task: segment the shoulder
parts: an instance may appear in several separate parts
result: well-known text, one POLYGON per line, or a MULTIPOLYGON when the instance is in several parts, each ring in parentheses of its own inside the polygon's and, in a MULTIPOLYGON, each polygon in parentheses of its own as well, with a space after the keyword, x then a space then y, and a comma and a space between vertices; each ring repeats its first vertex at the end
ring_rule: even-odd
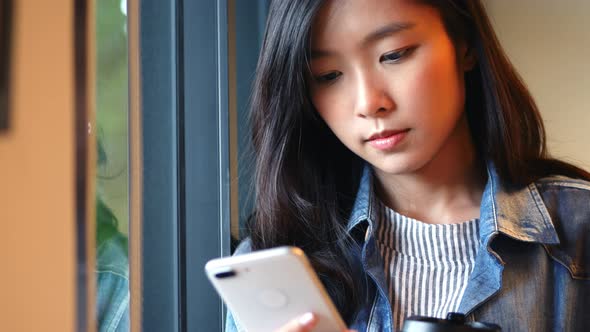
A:
POLYGON ((535 185, 540 188, 547 191, 571 191, 569 190, 579 191, 582 193, 590 194, 590 181, 585 180, 581 179, 576 179, 565 176, 557 175, 555 176, 545 177, 535 181, 535 185))
POLYGON ((123 278, 128 279, 129 271, 127 244, 127 240, 125 236, 121 234, 117 234, 104 241, 97 249, 96 267, 97 273, 112 273, 118 275, 123 278))
POLYGON ((590 182, 585 180, 571 178, 563 176, 553 176, 539 179, 534 184, 550 214, 561 219, 565 218, 571 221, 565 226, 568 227, 580 224, 588 224, 590 221, 590 182))
POLYGON ((561 176, 552 176, 537 180, 534 184, 550 216, 560 241, 559 245, 546 246, 551 256, 566 266, 574 278, 585 279, 590 279, 590 182, 588 181, 561 176))
POLYGON ((97 249, 96 273, 97 283, 97 316, 99 331, 123 331, 128 330, 129 324, 129 273, 126 236, 121 235, 112 237, 102 243, 97 249))

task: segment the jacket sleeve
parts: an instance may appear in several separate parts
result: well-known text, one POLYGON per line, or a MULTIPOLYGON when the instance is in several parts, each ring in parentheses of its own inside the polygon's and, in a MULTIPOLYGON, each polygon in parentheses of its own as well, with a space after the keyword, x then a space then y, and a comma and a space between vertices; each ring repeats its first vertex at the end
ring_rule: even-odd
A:
MULTIPOLYGON (((225 328, 225 332, 242 332, 246 329, 241 328, 233 316, 231 312, 228 307, 226 318, 225 328)), ((247 238, 241 242, 236 249, 233 255, 239 255, 251 252, 251 243, 249 238, 247 238)))
POLYGON ((96 278, 97 284, 96 304, 98 327, 97 331, 102 332, 110 332, 129 331, 129 302, 130 298, 129 287, 129 275, 128 260, 125 245, 119 241, 119 237, 114 237, 107 240, 97 248, 96 278))
POLYGON ((245 331, 238 327, 238 325, 235 321, 230 311, 228 309, 227 313, 225 327, 225 332, 238 332, 245 331))

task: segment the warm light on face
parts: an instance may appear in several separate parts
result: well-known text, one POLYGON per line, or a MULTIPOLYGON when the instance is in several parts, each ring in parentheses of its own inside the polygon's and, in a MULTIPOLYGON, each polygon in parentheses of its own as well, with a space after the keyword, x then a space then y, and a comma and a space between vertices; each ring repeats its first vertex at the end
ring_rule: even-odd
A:
POLYGON ((457 131, 468 131, 466 122, 462 121, 464 110, 464 93, 463 70, 458 68, 454 46, 446 32, 441 18, 434 8, 405 1, 376 0, 329 1, 319 13, 313 25, 311 46, 312 50, 310 88, 312 101, 319 114, 344 145, 382 172, 394 174, 414 172, 433 160, 450 145, 459 144, 457 131))

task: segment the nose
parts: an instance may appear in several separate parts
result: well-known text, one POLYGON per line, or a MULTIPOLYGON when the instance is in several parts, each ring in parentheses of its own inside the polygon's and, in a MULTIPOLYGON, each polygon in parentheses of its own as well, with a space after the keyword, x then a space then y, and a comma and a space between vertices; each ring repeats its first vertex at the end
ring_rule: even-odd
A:
POLYGON ((384 84, 379 79, 369 75, 359 75, 356 87, 356 96, 355 111, 356 115, 363 118, 374 117, 380 117, 388 114, 395 109, 395 102, 387 88, 386 84, 384 84))

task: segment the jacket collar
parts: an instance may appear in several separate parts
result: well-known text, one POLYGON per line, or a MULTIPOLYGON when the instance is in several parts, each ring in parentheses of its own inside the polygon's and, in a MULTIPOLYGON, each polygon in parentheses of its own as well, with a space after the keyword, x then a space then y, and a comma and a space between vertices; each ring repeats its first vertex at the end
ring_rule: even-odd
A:
POLYGON ((482 198, 480 209, 480 239, 487 244, 494 233, 501 233, 515 239, 527 242, 536 242, 546 244, 559 244, 559 239, 549 213, 535 184, 532 183, 525 187, 516 189, 508 188, 500 180, 494 165, 490 162, 487 166, 488 180, 482 198))
POLYGON ((373 179, 371 167, 367 164, 365 164, 362 170, 362 175, 351 214, 348 220, 347 232, 351 233, 351 230, 363 223, 368 222, 372 227, 372 221, 370 217, 371 209, 373 205, 372 200, 374 199, 373 188, 373 179))
MULTIPOLYGON (((534 183, 530 184, 526 187, 518 189, 506 188, 501 182, 493 164, 488 162, 487 169, 488 179, 482 197, 480 209, 480 222, 479 227, 481 243, 487 245, 494 235, 500 233, 515 239, 527 242, 536 242, 546 244, 558 244, 559 240, 549 213, 534 183)), ((370 165, 365 164, 353 208, 347 227, 348 232, 363 223, 367 223, 372 227, 372 211, 374 197, 373 182, 373 173, 370 165)))

